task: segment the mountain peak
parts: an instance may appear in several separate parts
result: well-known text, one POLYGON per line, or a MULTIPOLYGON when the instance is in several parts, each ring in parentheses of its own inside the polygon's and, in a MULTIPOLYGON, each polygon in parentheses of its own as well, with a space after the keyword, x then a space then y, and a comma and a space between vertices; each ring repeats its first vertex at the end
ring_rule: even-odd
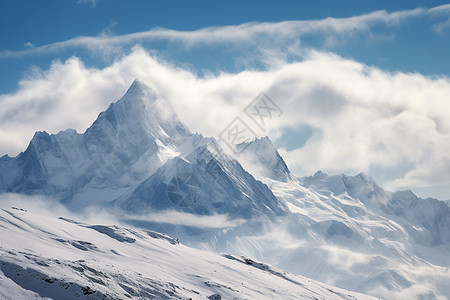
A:
POLYGON ((36 131, 31 141, 31 142, 35 142, 41 139, 48 139, 50 135, 45 130, 43 131, 36 131))
POLYGON ((129 109, 133 107, 139 110, 145 109, 146 107, 153 106, 158 102, 163 102, 163 106, 167 106, 170 110, 171 108, 169 102, 161 97, 149 86, 143 82, 137 79, 135 79, 126 92, 119 100, 112 104, 114 106, 123 105, 125 109, 129 109))
POLYGON ((318 170, 312 177, 316 179, 322 178, 326 178, 329 176, 321 170, 318 170))
POLYGON ((257 138, 251 142, 247 142, 237 145, 237 148, 241 153, 243 157, 240 160, 246 169, 251 170, 257 174, 259 174, 263 177, 267 177, 274 180, 286 182, 292 179, 288 167, 269 138, 265 137, 257 138))
POLYGON ((367 183, 372 182, 374 182, 374 180, 369 176, 363 172, 361 172, 354 177, 356 177, 360 178, 363 181, 367 183))
POLYGON ((162 141, 175 140, 182 136, 186 136, 191 134, 189 130, 179 119, 169 102, 140 80, 135 79, 124 95, 124 96, 114 103, 111 104, 106 111, 102 112, 88 131, 96 129, 109 130, 129 137, 134 136, 142 138, 146 136, 151 136, 151 140, 156 139, 162 141))
POLYGON ((143 82, 138 79, 135 79, 126 92, 122 99, 145 99, 154 98, 151 96, 157 96, 156 92, 151 88, 143 82), (145 98, 142 97, 144 96, 145 98))
POLYGON ((129 89, 129 90, 132 89, 136 89, 134 88, 141 89, 145 89, 147 87, 141 80, 136 78, 131 85, 129 89))

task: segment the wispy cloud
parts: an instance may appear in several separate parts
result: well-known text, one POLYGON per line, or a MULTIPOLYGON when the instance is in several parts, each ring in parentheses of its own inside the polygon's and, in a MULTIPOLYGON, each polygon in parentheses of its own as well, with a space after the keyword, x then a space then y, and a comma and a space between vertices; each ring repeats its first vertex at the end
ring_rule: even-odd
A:
POLYGON ((383 10, 377 11, 367 14, 346 18, 328 18, 319 20, 272 22, 265 22, 261 23, 255 22, 232 26, 210 27, 192 31, 180 31, 163 28, 155 28, 147 31, 115 36, 107 36, 103 34, 99 36, 80 36, 67 40, 23 50, 5 50, 0 53, 0 58, 18 57, 48 53, 52 53, 73 48, 100 49, 106 50, 116 47, 147 41, 161 40, 180 43, 186 46, 219 44, 228 43, 234 44, 267 42, 274 43, 289 39, 296 39, 308 34, 324 35, 325 37, 342 36, 359 32, 366 32, 376 25, 396 26, 408 19, 425 14, 428 11, 422 8, 389 13, 383 10))
POLYGON ((450 28, 450 4, 446 4, 444 5, 438 6, 430 9, 428 12, 430 15, 444 18, 444 21, 434 24, 433 27, 434 30, 439 33, 443 33, 447 28, 450 28))
POLYGON ((32 48, 35 46, 30 42, 26 42, 24 45, 25 48, 32 48))
POLYGON ((447 21, 436 24, 433 27, 433 29, 439 33, 443 33, 446 29, 450 28, 450 17, 447 21))
POLYGON ((140 216, 132 215, 126 215, 121 217, 128 221, 139 221, 154 222, 166 224, 180 225, 199 228, 217 228, 236 227, 242 225, 246 220, 235 219, 231 220, 227 215, 214 215, 208 216, 206 215, 202 216, 176 211, 168 211, 164 212, 158 212, 152 213, 145 215, 140 216))
POLYGON ((80 4, 89 4, 93 7, 95 7, 97 4, 98 0, 78 0, 77 3, 80 4))
POLYGON ((450 12, 450 4, 445 4, 443 5, 437 6, 432 8, 427 11, 430 13, 437 13, 442 14, 440 13, 449 14, 450 12))

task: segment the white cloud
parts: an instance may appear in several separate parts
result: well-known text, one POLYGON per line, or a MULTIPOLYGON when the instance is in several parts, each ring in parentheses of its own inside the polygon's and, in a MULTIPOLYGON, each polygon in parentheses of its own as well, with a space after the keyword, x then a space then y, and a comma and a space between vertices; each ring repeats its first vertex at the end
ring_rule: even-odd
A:
POLYGON ((276 62, 276 68, 265 71, 246 71, 235 74, 223 73, 199 78, 188 70, 177 67, 155 58, 141 48, 136 48, 129 54, 104 69, 86 68, 78 58, 72 58, 64 62, 55 62, 48 71, 36 70, 21 81, 17 93, 0 95, 1 110, 0 115, 0 153, 16 154, 25 148, 35 130, 46 130, 53 133, 70 127, 82 132, 94 121, 98 113, 123 94, 134 78, 140 78, 173 104, 182 120, 194 131, 216 136, 237 116, 241 116, 255 131, 259 130, 241 111, 262 91, 266 91, 285 113, 269 123, 268 131, 259 133, 278 138, 281 129, 287 127, 308 126, 313 128, 313 134, 303 147, 292 151, 280 150, 291 168, 307 175, 321 169, 334 173, 368 171, 372 165, 384 168, 399 168, 410 167, 405 175, 395 178, 394 187, 425 186, 450 183, 450 158, 448 152, 450 145, 450 113, 449 109, 450 81, 447 77, 427 77, 419 74, 391 73, 328 53, 312 51, 305 55, 303 61, 294 63, 276 62))
POLYGON ((433 29, 439 33, 443 33, 447 28, 450 28, 450 18, 445 21, 434 25, 433 28, 433 29))
MULTIPOLYGON (((4 50, 0 52, 0 58, 16 57, 53 52, 74 48, 84 48, 95 51, 113 52, 125 45, 132 45, 144 41, 162 40, 180 43, 188 47, 204 44, 210 45, 223 43, 238 44, 248 43, 260 45, 265 44, 271 45, 282 44, 307 34, 323 35, 327 44, 341 37, 359 32, 364 33, 370 32, 373 26, 381 24, 389 26, 396 26, 408 19, 423 15, 428 11, 419 7, 418 9, 400 11, 389 13, 382 10, 363 15, 345 18, 328 18, 320 20, 307 20, 258 23, 254 22, 237 25, 204 28, 192 31, 180 31, 162 28, 155 28, 147 31, 115 36, 101 34, 95 37, 80 36, 68 40, 17 51, 4 50)), ((94 6, 97 1, 89 0, 84 0, 82 2, 92 2, 94 6)))
POLYGON ((30 42, 26 42, 24 45, 25 48, 32 48, 35 46, 30 42))
POLYGON ((77 3, 78 4, 89 4, 93 7, 95 7, 97 4, 98 0, 78 0, 77 3))
POLYGON ((0 205, 1 209, 8 209, 13 207, 36 213, 38 215, 44 217, 62 217, 92 224, 122 224, 118 219, 117 215, 114 215, 102 208, 96 207, 97 208, 92 207, 83 211, 78 213, 71 211, 58 200, 53 198, 40 195, 29 195, 10 193, 2 193, 0 196, 0 205))
POLYGON ((450 13, 450 4, 445 4, 443 5, 437 6, 430 9, 429 8, 429 13, 434 14, 446 14, 450 13))
POLYGON ((231 219, 226 215, 212 215, 210 216, 206 215, 202 216, 183 212, 175 211, 167 211, 163 212, 157 213, 156 212, 144 215, 137 216, 135 215, 125 215, 121 218, 128 221, 139 221, 154 222, 166 224, 179 225, 194 227, 199 228, 217 228, 236 227, 242 225, 246 221, 239 219, 231 219))
POLYGON ((445 21, 439 22, 433 25, 433 29, 437 32, 443 34, 446 29, 450 27, 450 4, 444 4, 446 5, 441 5, 433 8, 429 10, 429 14, 432 16, 437 17, 444 17, 445 21))

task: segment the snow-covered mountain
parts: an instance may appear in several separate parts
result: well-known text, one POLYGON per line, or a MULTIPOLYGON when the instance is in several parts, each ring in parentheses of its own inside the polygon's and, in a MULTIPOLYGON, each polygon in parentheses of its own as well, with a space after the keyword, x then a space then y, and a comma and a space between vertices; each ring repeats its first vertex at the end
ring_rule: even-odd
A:
POLYGON ((0 298, 5 300, 36 299, 244 299, 349 299, 376 299, 371 297, 341 289, 283 271, 265 264, 241 257, 211 253, 187 247, 170 237, 153 231, 110 225, 94 225, 48 214, 37 213, 31 210, 14 207, 0 210, 0 229, 2 238, 0 244, 0 298))
MULTIPOLYGON (((240 155, 235 157, 226 154, 215 139, 192 133, 178 118, 168 102, 143 83, 135 81, 121 99, 110 105, 83 134, 68 130, 55 134, 37 132, 25 152, 15 157, 0 157, 0 193, 14 193, 46 196, 59 201, 72 211, 87 213, 101 210, 128 224, 174 236, 186 245, 205 250, 230 253, 236 257, 243 255, 322 282, 388 299, 448 299, 450 276, 450 207, 444 202, 433 199, 421 199, 410 191, 390 192, 383 189, 373 179, 362 173, 355 176, 339 175, 330 176, 320 171, 312 176, 300 178, 293 175, 268 137, 235 146, 240 155)), ((128 289, 120 287, 118 273, 130 274, 128 264, 140 264, 132 261, 138 243, 130 242, 148 236, 148 232, 112 227, 106 227, 49 219, 50 228, 40 223, 31 231, 38 235, 32 239, 38 257, 52 267, 51 252, 45 257, 47 246, 62 247, 71 258, 75 248, 90 254, 77 259, 95 262, 93 253, 102 257, 101 271, 109 276, 111 285, 106 289, 95 286, 98 295, 109 289, 114 293, 128 289), (91 246, 105 235, 117 237, 120 247, 127 245, 128 254, 116 255, 107 243, 91 246), (116 259, 121 259, 123 269, 116 273, 109 264, 116 259), (88 242, 79 235, 97 232, 88 242), (55 229, 60 226, 69 226, 66 233, 55 229)), ((15 235, 22 241, 30 235, 19 213, 37 222, 36 214, 10 210, 10 206, 3 206, 6 215, 0 218, 2 236, 15 235)), ((27 263, 44 275, 45 268, 22 255, 5 254, 12 269, 25 268, 27 263)), ((146 293, 154 288, 130 275, 125 281, 133 282, 132 291, 146 293)), ((184 281, 187 277, 178 277, 172 281, 155 282, 159 294, 161 285, 175 293, 171 283, 184 281)), ((211 264, 227 266, 220 270, 226 277, 230 276, 226 258, 220 257, 211 264)), ((200 265, 193 271, 185 271, 187 266, 175 268, 176 272, 188 276, 202 273, 200 265)), ((188 260, 198 261, 198 256, 211 255, 189 249, 188 260)), ((157 256, 151 263, 158 265, 158 260, 176 259, 171 256, 157 256)), ((171 269, 167 262, 160 262, 161 270, 171 269)), ((26 252, 24 244, 17 244, 17 251, 26 252)), ((272 279, 278 281, 277 275, 282 271, 272 271, 272 279)), ((69 258, 63 266, 69 270, 72 263, 69 258)), ((232 297, 257 298, 254 294, 243 295, 232 297)), ((145 241, 145 249, 158 252, 145 241)), ((173 249, 157 245, 175 256, 173 249)), ((81 278, 75 286, 88 285, 81 278)), ((232 258, 233 263, 242 263, 242 259, 232 258)), ((242 291, 230 283, 230 290, 242 291)), ((183 289, 178 295, 191 295, 183 289)), ((264 291, 270 299, 273 292, 264 291)), ((258 283, 270 286, 265 280, 258 283)), ((21 294, 26 292, 14 287, 21 294)), ((8 245, 16 245, 10 239, 8 245)))
POLYGON ((324 189, 332 192, 334 196, 348 196, 361 202, 365 207, 369 207, 371 211, 376 213, 398 223, 407 231, 409 236, 416 243, 431 246, 446 244, 450 242, 450 208, 442 201, 430 198, 424 199, 419 198, 412 191, 399 191, 394 193, 386 191, 377 184, 373 179, 362 173, 355 176, 337 175, 339 176, 329 176, 321 172, 317 172, 314 176, 301 178, 302 185, 311 189, 320 191, 324 189))
POLYGON ((269 261, 290 271, 340 286, 390 299, 447 299, 450 295, 450 290, 446 284, 450 279, 448 268, 450 264, 449 224, 450 218, 450 209, 444 202, 433 199, 420 199, 409 191, 392 193, 383 189, 364 173, 355 176, 339 175, 330 176, 320 171, 313 176, 305 177, 289 183, 272 182, 269 186, 277 197, 286 201, 291 213, 285 222, 287 231, 301 247, 286 248, 279 257, 269 261), (299 233, 298 228, 304 228, 299 233))
MULTIPOLYGON (((198 190, 196 195, 191 195, 183 200, 175 200, 177 204, 177 209, 200 215, 227 214, 233 218, 250 218, 256 216, 265 216, 284 215, 287 209, 272 193, 266 185, 257 180, 242 168, 238 161, 229 157, 223 152, 219 155, 213 155, 220 152, 220 146, 213 140, 207 144, 200 146, 187 156, 174 158, 167 162, 151 176, 137 187, 121 204, 127 211, 138 212, 167 210, 174 207, 173 199, 177 190, 184 187, 175 186, 173 193, 167 191, 173 180, 182 180, 189 178, 195 181, 195 186, 198 190)), ((186 182, 181 184, 186 186, 186 182)))
POLYGON ((265 177, 284 182, 292 180, 291 174, 286 164, 268 137, 264 137, 262 138, 258 138, 253 141, 240 144, 236 146, 239 154, 244 158, 240 160, 246 169, 251 170, 252 174, 256 174, 264 178, 265 177))
POLYGON ((95 122, 82 135, 72 130, 63 131, 55 135, 37 131, 26 151, 13 158, 5 156, 0 159, 1 190, 7 192, 17 192, 29 194, 39 194, 56 195, 66 201, 76 200, 78 206, 80 201, 87 202, 111 201, 112 197, 119 195, 123 189, 134 186, 151 174, 168 159, 179 154, 181 145, 188 142, 195 142, 200 138, 192 134, 178 119, 168 103, 147 87, 136 80, 122 98, 100 114, 95 122))
POLYGON ((282 214, 286 208, 273 195, 269 189, 242 168, 238 161, 225 155, 218 144, 212 139, 191 133, 175 114, 168 101, 160 97, 149 87, 136 80, 121 99, 109 106, 83 134, 79 134, 72 130, 67 130, 54 135, 43 132, 36 133, 26 151, 13 158, 6 156, 0 158, 0 191, 56 196, 75 209, 89 205, 102 205, 107 202, 119 203, 122 208, 142 212, 143 208, 156 210, 177 208, 204 214, 225 213, 232 215, 250 215, 257 212, 263 214, 282 214), (195 205, 174 205, 167 195, 167 186, 176 175, 193 174, 199 182, 202 191, 195 205), (213 148, 222 155, 216 156, 208 152, 213 148))

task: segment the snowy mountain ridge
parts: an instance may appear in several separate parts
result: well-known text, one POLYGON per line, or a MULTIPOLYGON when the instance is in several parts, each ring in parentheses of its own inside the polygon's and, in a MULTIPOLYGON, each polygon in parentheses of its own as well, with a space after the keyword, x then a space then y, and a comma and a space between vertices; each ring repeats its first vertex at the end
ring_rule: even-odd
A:
MULTIPOLYGON (((127 203, 121 206, 133 210, 137 206, 158 209, 174 207, 167 201, 166 188, 171 178, 185 168, 187 172, 196 173, 203 179, 202 168, 193 159, 187 164, 184 157, 198 150, 202 145, 214 143, 214 147, 221 147, 212 140, 190 132, 184 124, 180 122, 169 103, 141 82, 136 79, 121 99, 111 104, 83 134, 79 134, 72 130, 67 130, 54 135, 43 132, 36 133, 26 151, 20 154, 16 158, 4 157, 0 158, 1 191, 49 195, 58 197, 75 209, 89 205, 101 205, 108 202, 127 203), (164 197, 155 204, 147 195, 143 195, 145 182, 162 182, 160 190, 153 193, 154 198, 164 197)), ((266 204, 257 208, 259 201, 252 201, 248 195, 256 196, 267 201, 269 207, 277 214, 284 210, 283 206, 263 184, 257 181, 240 166, 239 162, 229 157, 222 156, 219 165, 216 158, 212 163, 216 162, 216 170, 221 178, 213 182, 223 192, 219 194, 210 188, 209 198, 214 194, 216 199, 222 198, 221 205, 238 197, 263 214, 266 204), (221 169, 226 165, 231 166, 232 170, 221 169)), ((239 211, 239 205, 232 204, 229 208, 235 212, 239 211)), ((205 189, 211 184, 211 179, 203 183, 205 189)), ((147 189, 159 189, 155 184, 151 184, 147 189)))
POLYGON ((121 100, 110 105, 82 135, 72 130, 67 130, 54 135, 43 132, 36 132, 26 151, 14 158, 4 157, 0 159, 0 167, 1 189, 6 192, 17 192, 29 194, 56 194, 65 201, 70 201, 80 193, 85 197, 91 198, 87 202, 94 200, 89 195, 93 193, 98 200, 100 192, 109 201, 120 189, 135 185, 146 176, 152 173, 168 159, 179 154, 177 146, 184 142, 181 137, 196 139, 186 127, 179 121, 168 103, 139 81, 135 81, 121 100), (87 193, 82 192, 89 189, 87 193))
POLYGON ((450 208, 442 201, 430 198, 424 199, 419 198, 410 190, 404 191, 390 192, 386 191, 376 183, 373 179, 362 173, 355 176, 337 175, 333 176, 329 176, 319 171, 313 176, 301 178, 300 181, 303 186, 319 191, 325 189, 332 192, 334 196, 346 195, 358 200, 389 219, 395 219, 411 231, 411 237, 417 238, 415 242, 430 246, 433 246, 450 242, 450 208), (414 228, 422 228, 425 230, 418 230, 414 228))
POLYGON ((182 180, 184 175, 197 180, 200 195, 189 198, 189 203, 177 203, 177 209, 200 215, 227 214, 233 218, 250 218, 254 216, 263 216, 284 215, 287 209, 272 193, 268 187, 255 179, 252 175, 244 170, 238 161, 223 155, 215 157, 209 152, 211 147, 220 148, 216 141, 210 141, 208 145, 202 145, 185 157, 176 157, 168 161, 151 176, 143 182, 121 203, 121 207, 127 210, 135 212, 168 210, 173 208, 173 200, 167 190, 173 178, 182 180))

